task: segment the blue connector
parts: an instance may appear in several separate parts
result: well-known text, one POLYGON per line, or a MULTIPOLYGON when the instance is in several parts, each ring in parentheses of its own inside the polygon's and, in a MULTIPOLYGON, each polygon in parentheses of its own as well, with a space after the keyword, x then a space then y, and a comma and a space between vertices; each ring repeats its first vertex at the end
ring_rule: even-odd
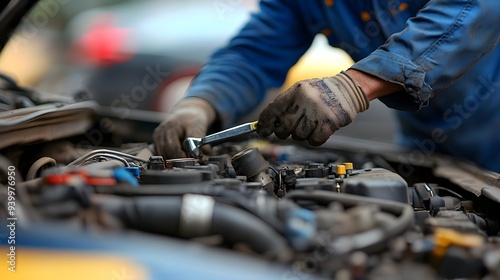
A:
POLYGON ((288 239, 294 247, 296 249, 300 250, 305 249, 309 246, 310 242, 316 234, 316 219, 315 214, 313 211, 301 208, 302 209, 294 209, 288 212, 286 216, 285 227, 285 233, 288 239))
POLYGON ((139 169, 136 167, 127 167, 123 168, 120 168, 114 169, 113 175, 115 179, 119 182, 125 182, 137 187, 139 186, 139 184, 137 178, 133 175, 138 174, 139 176, 139 169), (138 170, 134 171, 134 169, 135 168, 138 170))

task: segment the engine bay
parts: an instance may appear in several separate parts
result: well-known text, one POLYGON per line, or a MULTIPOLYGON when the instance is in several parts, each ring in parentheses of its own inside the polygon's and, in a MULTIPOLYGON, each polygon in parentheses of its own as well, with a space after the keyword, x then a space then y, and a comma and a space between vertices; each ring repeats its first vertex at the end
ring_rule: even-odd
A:
MULTIPOLYGON (((500 279, 500 251, 498 234, 500 229, 498 175, 455 160, 436 156, 411 162, 411 154, 370 151, 358 146, 358 151, 347 149, 316 149, 257 139, 251 139, 214 146, 211 154, 193 158, 165 159, 155 154, 153 146, 147 143, 126 143, 113 147, 88 145, 89 135, 96 139, 95 129, 117 132, 120 124, 106 118, 93 120, 95 125, 87 128, 86 132, 69 138, 62 132, 60 139, 44 139, 16 145, 9 142, 3 147, 1 159, 2 171, 1 183, 2 207, 0 215, 4 221, 15 211, 19 227, 32 236, 29 242, 18 239, 19 246, 30 246, 38 240, 42 244, 48 239, 36 235, 38 229, 54 225, 63 237, 67 231, 120 240, 125 232, 145 234, 136 245, 152 238, 158 242, 178 246, 198 246, 211 257, 203 257, 203 263, 209 265, 221 262, 216 256, 221 252, 246 263, 249 270, 254 260, 280 269, 263 275, 275 280, 277 275, 286 279, 500 279), (11 196, 15 198, 15 207, 9 204, 11 196), (8 186, 14 179, 16 186, 8 186)), ((238 273, 222 270, 214 274, 203 274, 210 279, 243 279, 253 272, 244 270, 238 273)), ((32 129, 28 114, 20 114, 23 123, 18 130, 32 129)), ((102 143, 117 137, 110 133, 99 138, 102 143)), ((44 247, 48 250, 59 247, 52 244, 44 247)), ((185 259, 196 263, 194 255, 185 259)), ((53 119, 45 116, 44 123, 53 119)))

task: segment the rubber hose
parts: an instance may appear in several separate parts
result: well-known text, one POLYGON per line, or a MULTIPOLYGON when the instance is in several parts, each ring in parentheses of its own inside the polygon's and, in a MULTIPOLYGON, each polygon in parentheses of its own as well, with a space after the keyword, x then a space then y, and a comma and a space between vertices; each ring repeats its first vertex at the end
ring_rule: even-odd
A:
POLYGON ((280 235, 273 229, 255 216, 240 209, 227 205, 216 203, 215 205, 211 230, 211 234, 222 234, 225 240, 231 244, 246 243, 256 252, 274 258, 283 259, 287 253, 288 249, 287 242, 284 237, 280 235))
POLYGON ((263 220, 269 225, 279 232, 283 233, 283 225, 279 218, 275 218, 265 214, 259 213, 255 209, 255 205, 250 203, 252 198, 249 198, 248 194, 233 190, 229 190, 223 186, 211 185, 204 183, 199 184, 175 185, 169 185, 168 187, 157 185, 149 185, 144 187, 138 188, 127 186, 118 185, 111 188, 98 186, 94 188, 99 195, 103 195, 110 194, 119 196, 134 197, 165 196, 181 196, 185 194, 192 194, 209 195, 219 202, 223 201, 227 204, 231 204, 248 212, 249 212, 263 220))
MULTIPOLYGON (((127 227, 147 232, 177 237, 187 237, 185 236, 180 236, 180 211, 182 204, 182 197, 147 197, 125 198, 101 196, 94 198, 93 202, 101 208, 110 212, 119 218, 127 227)), ((283 260, 289 260, 287 241, 272 228, 263 221, 251 214, 238 208, 223 204, 219 202, 215 202, 210 228, 206 235, 222 235, 225 241, 232 245, 239 243, 246 243, 256 252, 272 258, 283 260)), ((188 238, 203 237, 193 235, 188 238)))

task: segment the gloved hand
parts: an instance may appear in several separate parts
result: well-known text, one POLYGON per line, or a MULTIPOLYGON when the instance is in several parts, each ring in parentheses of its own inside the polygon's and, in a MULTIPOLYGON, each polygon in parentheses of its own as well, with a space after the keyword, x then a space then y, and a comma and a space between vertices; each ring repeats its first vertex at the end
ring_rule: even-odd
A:
POLYGON ((369 106, 369 101, 359 84, 346 73, 346 71, 335 76, 319 79, 311 79, 300 81, 281 94, 263 110, 259 117, 257 132, 264 138, 274 133, 279 139, 286 139, 291 133, 293 140, 308 140, 311 145, 320 146, 338 129, 351 123, 359 112, 365 111, 369 106))
MULTIPOLYGON (((188 137, 204 137, 209 126, 215 121, 216 113, 214 109, 209 103, 202 99, 198 98, 188 98, 181 101, 175 105, 169 115, 155 130, 153 136, 157 152, 165 158, 181 158, 187 156, 182 147, 183 140, 188 137)), ((203 150, 210 149, 206 145, 201 149, 203 150)))

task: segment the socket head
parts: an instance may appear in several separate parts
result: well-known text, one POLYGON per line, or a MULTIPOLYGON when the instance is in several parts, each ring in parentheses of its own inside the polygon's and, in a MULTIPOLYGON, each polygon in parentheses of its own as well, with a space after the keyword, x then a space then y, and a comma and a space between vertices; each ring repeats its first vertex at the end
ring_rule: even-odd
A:
POLYGON ((202 143, 201 138, 199 138, 189 137, 185 139, 183 143, 183 147, 188 157, 192 157, 195 158, 199 156, 200 152, 200 148, 202 143))

